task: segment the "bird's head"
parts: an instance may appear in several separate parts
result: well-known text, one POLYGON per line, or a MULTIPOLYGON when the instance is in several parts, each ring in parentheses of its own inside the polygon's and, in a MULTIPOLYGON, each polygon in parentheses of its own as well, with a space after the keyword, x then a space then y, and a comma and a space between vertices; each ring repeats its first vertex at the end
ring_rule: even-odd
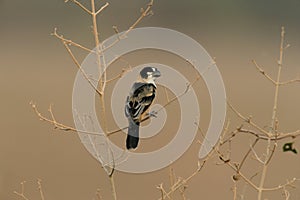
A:
POLYGON ((140 75, 143 81, 148 83, 152 83, 155 84, 154 82, 156 78, 160 77, 161 75, 160 71, 156 68, 155 67, 151 67, 147 66, 148 67, 144 67, 140 72, 140 75))

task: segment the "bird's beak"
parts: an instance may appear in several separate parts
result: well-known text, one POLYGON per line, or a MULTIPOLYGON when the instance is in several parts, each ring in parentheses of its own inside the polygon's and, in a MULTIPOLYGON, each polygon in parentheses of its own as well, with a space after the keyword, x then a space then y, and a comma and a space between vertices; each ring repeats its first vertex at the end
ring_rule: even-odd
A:
POLYGON ((160 71, 156 70, 157 71, 154 71, 152 76, 156 78, 160 77, 161 75, 160 71))

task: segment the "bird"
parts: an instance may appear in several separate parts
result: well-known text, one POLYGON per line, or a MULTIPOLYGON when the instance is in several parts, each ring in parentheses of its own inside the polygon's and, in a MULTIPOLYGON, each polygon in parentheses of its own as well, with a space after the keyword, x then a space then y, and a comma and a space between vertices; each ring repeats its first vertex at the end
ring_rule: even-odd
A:
POLYGON ((137 148, 139 140, 139 130, 140 124, 151 105, 155 97, 157 87, 155 81, 161 75, 160 71, 155 67, 147 66, 140 71, 137 81, 133 83, 132 87, 126 99, 125 108, 125 115, 128 120, 128 131, 126 141, 126 147, 128 150, 137 148))

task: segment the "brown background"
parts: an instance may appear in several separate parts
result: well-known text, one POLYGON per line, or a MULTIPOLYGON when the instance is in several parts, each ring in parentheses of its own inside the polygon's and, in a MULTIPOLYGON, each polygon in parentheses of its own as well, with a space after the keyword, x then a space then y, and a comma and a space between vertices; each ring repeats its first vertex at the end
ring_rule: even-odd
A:
MULTIPOLYGON (((1 128, 0 151, 0 199, 19 199, 12 191, 19 190, 20 181, 27 180, 26 191, 31 199, 37 199, 36 178, 42 178, 46 199, 92 199, 98 187, 104 199, 111 199, 109 181, 100 165, 87 153, 76 134, 54 131, 50 125, 39 121, 29 106, 30 101, 35 101, 45 114, 50 103, 54 103, 54 111, 58 119, 67 124, 73 125, 71 103, 73 82, 77 71, 62 45, 50 34, 56 26, 64 35, 93 48, 91 29, 91 20, 85 13, 71 3, 66 4, 61 0, 18 1, 0 0, 0 86, 1 90, 0 119, 1 128)), ((296 0, 250 1, 203 1, 191 0, 187 1, 166 0, 155 2, 154 15, 145 19, 139 26, 155 26, 169 28, 185 33, 195 39, 204 46, 211 56, 216 57, 218 66, 223 76, 228 96, 231 102, 243 113, 254 116, 256 121, 262 126, 268 126, 270 122, 274 87, 259 74, 251 63, 251 59, 255 58, 271 76, 275 76, 276 72, 280 35, 280 26, 285 25, 287 33, 287 42, 291 44, 284 57, 283 80, 294 78, 299 74, 300 30, 300 2, 296 0)), ((215 164, 218 160, 214 158, 207 165, 188 185, 187 197, 191 199, 232 199, 232 172, 228 167, 215 164)), ((147 174, 137 175, 116 172, 115 177, 118 199, 157 199, 161 193, 155 187, 163 181, 167 188, 169 167, 159 171, 147 174)), ((113 34, 112 25, 117 25, 120 31, 126 29, 139 15, 139 9, 148 2, 135 0, 128 1, 114 0, 108 9, 101 14, 100 23, 101 40, 113 34)), ((279 109, 280 131, 290 131, 299 129, 300 109, 299 84, 281 87, 279 99, 279 109)), ((294 177, 300 177, 300 161, 299 154, 281 153, 281 146, 276 150, 276 154, 267 175, 266 186, 273 187, 294 177)), ((196 169, 199 146, 195 141, 191 148, 177 161, 172 165, 179 177, 186 177, 196 169)), ((238 159, 249 145, 251 138, 241 137, 234 142, 233 156, 238 159)), ((244 172, 250 176, 261 169, 254 162, 248 162, 244 172)), ((209 116, 207 97, 203 97, 203 126, 207 125, 209 116)), ((296 183, 297 188, 291 190, 292 199, 300 199, 300 184, 296 183)), ((272 194, 266 192, 266 199, 283 199, 281 191, 272 194)), ((250 200, 256 195, 248 185, 244 193, 250 200)), ((142 53, 127 59, 137 63, 145 58, 142 53)), ((232 128, 239 124, 230 110, 228 116, 232 122, 232 128)), ((147 59, 157 57, 157 52, 145 52, 147 59)), ((116 136, 112 139, 121 144, 124 140, 124 136, 116 136)), ((86 52, 76 51, 80 61, 85 57, 86 52)), ((149 141, 145 141, 147 148, 153 147, 149 141)), ((167 141, 173 136, 169 135, 161 141, 167 141)), ((243 193, 244 187, 242 183, 239 192, 243 193)), ((296 139, 295 147, 300 147, 296 139)), ((196 87, 203 88, 201 83, 196 87)), ((89 1, 83 3, 89 5, 89 1)))

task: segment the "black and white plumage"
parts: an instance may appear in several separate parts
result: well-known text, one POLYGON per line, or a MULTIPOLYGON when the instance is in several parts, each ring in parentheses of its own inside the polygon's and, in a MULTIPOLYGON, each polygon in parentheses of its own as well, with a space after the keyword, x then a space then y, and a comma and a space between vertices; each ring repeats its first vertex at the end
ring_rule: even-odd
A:
POLYGON ((143 119, 144 115, 149 108, 153 101, 155 97, 156 93, 156 88, 155 79, 161 76, 160 72, 157 68, 153 67, 144 67, 140 72, 140 76, 138 80, 134 83, 127 98, 125 108, 125 114, 129 122, 127 139, 126 140, 126 149, 134 149, 137 147, 139 140, 139 129, 140 123, 143 119))

